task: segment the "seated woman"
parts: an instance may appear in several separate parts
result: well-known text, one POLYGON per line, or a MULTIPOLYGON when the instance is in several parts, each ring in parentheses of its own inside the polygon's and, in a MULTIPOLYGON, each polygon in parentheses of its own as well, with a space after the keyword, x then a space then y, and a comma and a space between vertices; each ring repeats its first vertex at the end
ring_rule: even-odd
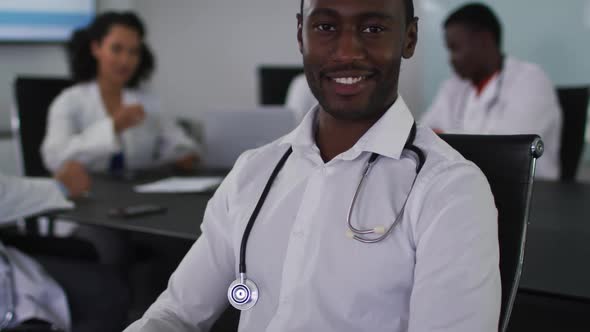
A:
POLYGON ((146 31, 143 24, 135 14, 128 12, 121 13, 107 12, 97 16, 88 27, 75 32, 67 47, 71 72, 76 84, 62 92, 50 105, 47 131, 41 150, 46 167, 52 171, 57 170, 65 161, 74 160, 84 164, 87 169, 94 172, 132 170, 149 168, 172 164, 186 170, 194 167, 199 158, 199 147, 173 121, 166 119, 160 111, 154 98, 137 89, 141 82, 149 78, 155 67, 154 58, 144 40, 146 31))

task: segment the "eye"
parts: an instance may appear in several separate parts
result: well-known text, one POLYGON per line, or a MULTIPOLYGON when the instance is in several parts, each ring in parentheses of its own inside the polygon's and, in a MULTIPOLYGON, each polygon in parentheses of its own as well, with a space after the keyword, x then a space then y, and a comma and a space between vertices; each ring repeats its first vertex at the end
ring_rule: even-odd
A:
POLYGON ((120 53, 122 50, 122 46, 119 44, 112 44, 111 47, 112 52, 115 53, 120 53))
POLYGON ((334 25, 330 24, 322 23, 314 26, 314 29, 318 31, 327 32, 331 32, 336 30, 334 25))
POLYGON ((368 27, 364 27, 362 30, 363 33, 376 34, 381 33, 385 31, 385 28, 381 26, 366 26, 368 27))

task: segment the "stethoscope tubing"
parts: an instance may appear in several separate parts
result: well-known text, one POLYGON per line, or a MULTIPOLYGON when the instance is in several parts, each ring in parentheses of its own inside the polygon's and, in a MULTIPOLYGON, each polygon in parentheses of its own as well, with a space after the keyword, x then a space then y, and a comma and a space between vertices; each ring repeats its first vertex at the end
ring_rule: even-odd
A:
MULTIPOLYGON (((247 279, 246 268, 246 252, 248 239, 256 219, 261 209, 278 174, 285 164, 292 152, 292 147, 289 147, 275 167, 268 180, 249 220, 244 231, 240 247, 239 270, 238 278, 232 282, 228 289, 227 295, 231 305, 237 309, 242 310, 247 310, 253 307, 256 303, 258 299, 258 287, 252 280, 247 279)), ((370 158, 359 182, 347 215, 347 223, 353 234, 352 238, 363 243, 375 243, 384 239, 390 234, 397 223, 404 210, 410 194, 406 196, 404 203, 400 212, 396 217, 392 225, 379 236, 373 239, 365 238, 361 235, 372 234, 378 234, 375 229, 369 230, 361 230, 353 227, 351 220, 352 213, 356 200, 366 178, 377 159, 379 155, 374 152, 370 158)), ((419 160, 416 169, 416 173, 410 189, 411 193, 419 173, 425 162, 425 156, 421 149, 413 144, 416 136, 416 124, 414 123, 403 149, 408 149, 417 154, 419 160)))
POLYGON ((282 168, 292 152, 292 148, 290 147, 285 153, 277 164, 268 180, 253 212, 248 222, 243 234, 240 249, 239 274, 246 274, 246 265, 245 261, 247 245, 250 233, 253 227, 255 221, 263 205, 274 182, 276 177, 282 168))

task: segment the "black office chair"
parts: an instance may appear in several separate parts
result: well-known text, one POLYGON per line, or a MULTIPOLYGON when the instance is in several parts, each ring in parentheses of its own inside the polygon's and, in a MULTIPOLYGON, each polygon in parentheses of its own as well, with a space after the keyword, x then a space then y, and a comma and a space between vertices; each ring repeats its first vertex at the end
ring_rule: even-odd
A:
POLYGON ((590 86, 582 87, 566 87, 558 88, 557 92, 562 111, 562 127, 560 152, 561 180, 569 182, 575 181, 575 178, 584 147, 588 106, 590 97, 590 86))
MULTIPOLYGON (((500 255, 500 270, 502 286, 501 314, 499 328, 499 332, 505 332, 508 326, 511 312, 517 292, 523 265, 527 229, 536 160, 543 154, 543 143, 537 135, 463 135, 443 134, 439 136, 469 160, 474 162, 488 178, 498 211, 498 224, 500 255)), ((239 316, 239 311, 229 307, 216 323, 212 330, 218 332, 237 331, 239 316)))
POLYGON ((15 122, 17 126, 13 128, 15 136, 18 140, 20 147, 22 167, 26 176, 47 176, 51 173, 45 168, 40 152, 40 147, 45 136, 48 110, 51 103, 56 96, 63 90, 74 83, 70 80, 63 78, 33 77, 17 77, 14 83, 14 90, 16 103, 15 122))
POLYGON ((284 105, 286 101, 286 97, 290 83, 295 77, 303 72, 303 68, 300 66, 262 66, 258 68, 259 96, 259 101, 261 105, 284 105))
POLYGON ((512 136, 496 135, 460 135, 444 134, 439 136, 469 160, 475 163, 483 172, 489 181, 498 211, 498 223, 500 254, 500 271, 503 291, 502 295, 500 325, 500 332, 506 331, 517 292, 523 264, 528 220, 536 159, 542 155, 543 149, 543 143, 537 135, 516 135, 512 136))
MULTIPOLYGON (((16 109, 13 115, 13 134, 17 141, 21 167, 23 176, 42 177, 49 176, 50 172, 45 167, 41 157, 40 148, 45 135, 46 129, 48 109, 54 98, 64 89, 73 84, 70 80, 62 78, 36 77, 26 77, 17 77, 14 83, 14 90, 16 105, 16 109)), ((27 218, 25 223, 28 234, 39 234, 39 224, 35 218, 27 218)))

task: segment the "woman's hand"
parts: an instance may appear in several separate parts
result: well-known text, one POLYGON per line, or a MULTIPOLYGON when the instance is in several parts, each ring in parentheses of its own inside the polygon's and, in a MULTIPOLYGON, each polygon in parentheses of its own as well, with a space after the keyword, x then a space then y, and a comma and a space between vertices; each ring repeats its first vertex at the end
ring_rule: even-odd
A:
POLYGON ((191 154, 177 160, 174 162, 174 166, 179 169, 185 171, 191 171, 195 169, 200 160, 199 156, 195 154, 191 154))

